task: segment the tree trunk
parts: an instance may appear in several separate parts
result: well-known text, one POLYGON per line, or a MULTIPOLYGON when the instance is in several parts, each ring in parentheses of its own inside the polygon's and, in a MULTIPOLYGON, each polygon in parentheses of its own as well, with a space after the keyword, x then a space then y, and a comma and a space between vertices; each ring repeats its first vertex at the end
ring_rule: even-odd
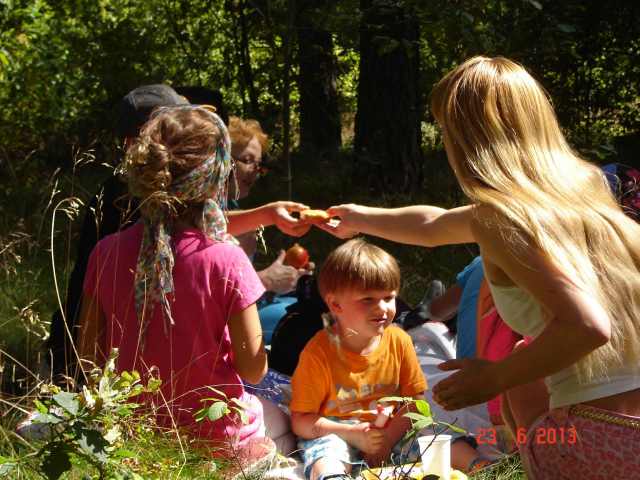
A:
POLYGON ((283 128, 283 150, 282 154, 287 167, 288 200, 292 200, 292 185, 293 179, 290 152, 290 93, 291 89, 290 80, 290 73, 292 60, 293 46, 293 31, 296 13, 296 4, 295 0, 287 0, 287 26, 284 38, 283 37, 284 57, 282 102, 283 128))
POLYGON ((260 118, 259 114, 258 97, 254 82, 253 73, 251 62, 249 43, 249 36, 246 12, 246 2, 242 1, 239 8, 240 16, 240 29, 241 37, 240 41, 241 45, 241 54, 242 62, 241 64, 244 78, 244 82, 249 94, 249 99, 250 111, 245 113, 248 117, 255 118, 260 118))
POLYGON ((319 9, 306 7, 297 15, 299 73, 298 82, 300 97, 300 150, 315 152, 323 156, 335 157, 341 144, 341 124, 338 110, 336 61, 333 50, 333 41, 330 33, 321 26, 319 21, 320 15, 319 9))
POLYGON ((354 145, 357 156, 358 173, 367 176, 369 185, 374 188, 393 189, 397 191, 413 190, 421 185, 423 172, 420 145, 421 98, 419 92, 419 56, 418 47, 419 31, 417 23, 410 9, 397 0, 360 0, 362 14, 360 32, 360 71, 354 145))

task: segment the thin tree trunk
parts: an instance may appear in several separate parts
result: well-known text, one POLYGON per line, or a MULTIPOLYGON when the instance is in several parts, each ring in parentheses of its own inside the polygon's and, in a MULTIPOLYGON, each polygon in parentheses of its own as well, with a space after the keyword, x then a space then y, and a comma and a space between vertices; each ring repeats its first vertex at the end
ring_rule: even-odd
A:
POLYGON ((242 111, 245 116, 247 112, 246 89, 243 68, 243 58, 242 49, 239 38, 239 19, 241 8, 239 9, 234 8, 232 0, 228 2, 228 8, 233 17, 233 33, 232 38, 233 38, 235 62, 236 63, 238 76, 237 75, 240 97, 242 101, 242 111))
POLYGON ((240 26, 241 38, 240 40, 242 60, 242 69, 244 77, 244 82, 249 94, 250 111, 248 112, 248 116, 253 117, 259 117, 258 97, 254 82, 253 71, 251 65, 251 60, 249 42, 249 37, 246 14, 246 2, 243 0, 240 5, 240 26))
POLYGON ((296 14, 295 9, 296 7, 295 0, 288 0, 287 5, 287 27, 285 35, 283 39, 284 46, 283 85, 282 93, 283 125, 283 158, 287 166, 288 199, 291 200, 293 195, 292 183, 293 179, 290 152, 291 147, 290 142, 290 74, 293 48, 292 44, 293 38, 293 30, 296 14))

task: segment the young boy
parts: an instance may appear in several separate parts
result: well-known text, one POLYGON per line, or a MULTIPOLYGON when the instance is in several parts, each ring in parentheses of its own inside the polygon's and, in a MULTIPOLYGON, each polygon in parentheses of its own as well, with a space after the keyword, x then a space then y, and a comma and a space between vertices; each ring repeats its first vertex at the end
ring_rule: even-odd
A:
POLYGON ((299 437, 305 465, 305 475, 312 480, 323 480, 329 478, 346 478, 352 463, 357 462, 363 457, 369 466, 378 465, 388 460, 391 451, 411 425, 401 409, 383 428, 374 428, 373 423, 376 417, 378 400, 388 396, 406 396, 422 398, 427 385, 410 338, 401 328, 390 325, 395 313, 395 299, 400 286, 400 272, 396 260, 383 250, 360 239, 354 239, 343 244, 329 255, 319 275, 319 288, 335 322, 315 335, 304 348, 292 379, 292 400, 290 406, 293 430, 299 437))

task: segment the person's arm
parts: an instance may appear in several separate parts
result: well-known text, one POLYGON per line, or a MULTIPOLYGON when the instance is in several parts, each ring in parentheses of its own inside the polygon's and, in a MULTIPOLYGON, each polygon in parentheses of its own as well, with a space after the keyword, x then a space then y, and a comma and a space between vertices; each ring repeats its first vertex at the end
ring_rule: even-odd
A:
POLYGON ((259 383, 267 372, 267 357, 264 345, 261 326, 259 320, 257 309, 255 304, 251 304, 250 306, 239 312, 231 316, 228 325, 232 347, 234 365, 239 376, 246 381, 254 384, 259 383))
POLYGON ((256 272, 266 290, 272 292, 279 294, 284 294, 295 290, 299 278, 303 275, 311 274, 313 271, 313 264, 306 268, 297 269, 291 266, 283 264, 285 256, 285 252, 281 251, 278 257, 270 266, 263 270, 256 272))
POLYGON ((474 206, 459 207, 449 210, 434 206, 421 205, 390 209, 349 204, 340 206, 330 207, 327 211, 331 217, 337 217, 341 220, 316 225, 320 228, 340 238, 348 238, 360 233, 367 234, 406 244, 432 247, 451 244, 470 243, 474 241, 470 226, 474 206))
POLYGON ((373 453, 381 449, 384 441, 384 434, 382 430, 372 428, 368 422, 363 422, 355 424, 346 424, 330 420, 316 413, 308 413, 292 412, 291 417, 291 423, 293 432, 298 436, 305 439, 313 439, 331 434, 337 435, 350 445, 367 454, 373 453))
MULTIPOLYGON (((82 360, 86 360, 94 364, 99 366, 103 365, 106 360, 106 349, 105 340, 106 322, 103 314, 99 306, 99 302, 93 297, 85 295, 82 296, 79 319, 79 329, 78 356, 82 360)), ((88 365, 84 365, 81 361, 81 369, 87 370, 88 365)))
POLYGON ((257 229, 261 224, 263 227, 274 225, 284 233, 291 236, 301 236, 308 232, 310 225, 292 216, 291 213, 300 211, 310 208, 302 203, 284 201, 277 201, 260 206, 253 209, 245 210, 231 210, 227 212, 228 223, 227 228, 229 234, 238 235, 257 229))
MULTIPOLYGON (((526 264, 521 256, 516 256, 496 229, 491 229, 474 221, 473 232, 479 244, 486 265, 496 267, 517 286, 529 292, 542 306, 547 323, 542 333, 528 346, 519 350, 500 362, 490 362, 482 360, 451 360, 440 367, 445 370, 459 370, 434 387, 434 398, 449 411, 485 401, 506 390, 548 376, 574 364, 595 349, 609 341, 611 328, 610 320, 606 312, 593 296, 577 286, 541 252, 532 246, 527 247, 526 264)), ((488 267, 486 274, 491 274, 488 267)))

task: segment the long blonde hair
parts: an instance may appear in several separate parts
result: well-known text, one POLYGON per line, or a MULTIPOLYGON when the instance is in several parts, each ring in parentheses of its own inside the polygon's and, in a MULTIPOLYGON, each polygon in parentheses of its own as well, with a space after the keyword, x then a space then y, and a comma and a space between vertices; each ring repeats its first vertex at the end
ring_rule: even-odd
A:
POLYGON ((521 259, 523 247, 537 247, 581 289, 599 301, 611 320, 611 340, 578 362, 580 377, 588 380, 606 375, 608 367, 616 364, 637 365, 640 359, 640 226, 626 216, 615 200, 600 169, 578 157, 565 140, 545 91, 522 66, 504 58, 473 57, 448 74, 434 87, 431 106, 435 117, 443 130, 451 165, 463 191, 477 205, 489 205, 501 213, 492 221, 521 259))

